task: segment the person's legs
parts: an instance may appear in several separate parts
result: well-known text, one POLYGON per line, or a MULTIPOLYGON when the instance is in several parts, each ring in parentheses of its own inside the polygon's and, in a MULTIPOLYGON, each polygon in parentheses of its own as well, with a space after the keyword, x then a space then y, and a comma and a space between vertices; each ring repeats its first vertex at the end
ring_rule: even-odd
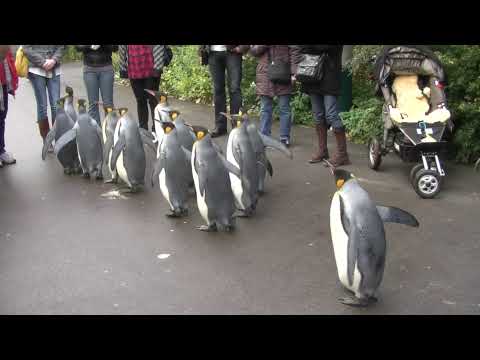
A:
POLYGON ((214 97, 215 119, 215 126, 217 130, 221 133, 227 131, 227 122, 225 116, 220 114, 222 112, 226 113, 226 104, 225 81, 226 54, 222 52, 215 52, 211 51, 209 58, 209 69, 211 76, 213 84, 214 97))
POLYGON ((282 95, 278 97, 279 102, 280 124, 280 140, 286 142, 288 146, 290 141, 291 121, 290 96, 290 95, 282 95))
POLYGON ((2 90, 1 88, 0 91, 3 91, 4 111, 0 111, 0 168, 4 165, 8 165, 16 163, 16 159, 12 155, 11 153, 5 151, 5 122, 8 111, 8 95, 6 86, 2 86, 2 90))
POLYGON ((56 117, 57 102, 60 98, 60 75, 58 75, 50 79, 47 79, 46 85, 47 85, 48 92, 51 111, 52 119, 52 126, 54 122, 56 117))
MULTIPOLYGON (((114 108, 113 95, 114 77, 114 73, 113 69, 108 71, 103 71, 99 73, 99 85, 104 109, 109 107, 114 108)), ((99 117, 99 124, 100 122, 100 115, 99 117)))
POLYGON ((228 53, 226 60, 226 64, 228 80, 228 84, 230 105, 230 114, 238 114, 242 106, 241 79, 242 81, 242 57, 240 54, 236 54, 228 53))
POLYGON ((271 128, 273 112, 273 98, 268 96, 262 95, 260 97, 261 102, 260 115, 260 130, 262 134, 269 136, 271 135, 271 128))
POLYGON ((99 99, 100 79, 101 73, 95 72, 84 72, 83 77, 84 75, 84 81, 87 92, 88 102, 89 102, 88 107, 88 112, 91 117, 96 120, 99 125, 100 123, 100 119, 98 103, 99 99))
POLYGON ((48 112, 47 101, 46 78, 29 72, 28 77, 32 86, 36 100, 37 106, 37 121, 41 137, 42 137, 44 140, 49 131, 48 112))
POLYGON ((326 121, 333 129, 335 136, 336 140, 337 148, 336 154, 331 162, 335 167, 343 165, 347 165, 351 164, 348 155, 347 150, 346 135, 344 126, 342 121, 339 115, 338 104, 338 96, 325 95, 324 100, 326 117, 326 121))
POLYGON ((327 145, 327 124, 325 118, 325 112, 324 97, 319 94, 310 94, 310 97, 315 124, 315 128, 317 136, 318 146, 318 151, 312 155, 310 163, 316 163, 320 162, 329 157, 327 145))
POLYGON ((5 130, 5 120, 7 115, 8 109, 8 97, 7 88, 5 84, 0 91, 4 92, 2 93, 4 105, 4 111, 0 111, 0 154, 1 154, 6 151, 5 150, 5 140, 4 136, 5 130))
POLYGON ((148 94, 144 91, 146 84, 146 79, 130 79, 131 86, 135 96, 137 103, 137 107, 139 122, 139 126, 148 131, 148 107, 146 95, 148 94))
MULTIPOLYGON (((159 91, 160 82, 162 77, 158 76, 160 77, 154 77, 148 78, 145 85, 146 87, 144 88, 155 91, 159 91)), ((155 108, 157 105, 157 100, 151 96, 147 96, 149 95, 144 91, 145 95, 144 95, 148 100, 150 107, 150 112, 152 120, 152 131, 155 131, 154 121, 155 108)), ((147 122, 147 128, 145 129, 148 129, 148 119, 147 122)))

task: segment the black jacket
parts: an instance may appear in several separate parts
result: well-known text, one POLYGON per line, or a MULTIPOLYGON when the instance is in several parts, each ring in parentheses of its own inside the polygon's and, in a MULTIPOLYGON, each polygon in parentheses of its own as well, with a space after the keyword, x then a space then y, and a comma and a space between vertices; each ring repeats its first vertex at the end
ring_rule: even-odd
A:
POLYGON ((101 45, 99 49, 95 50, 91 49, 91 45, 76 45, 75 47, 77 51, 83 52, 83 61, 84 65, 94 67, 98 67, 110 65, 112 64, 112 52, 118 52, 118 45, 101 45))
POLYGON ((302 59, 302 54, 319 55, 323 53, 327 53, 324 65, 324 73, 323 78, 320 82, 311 84, 301 84, 301 91, 308 94, 330 95, 337 96, 341 95, 341 78, 342 66, 341 61, 342 57, 343 45, 293 45, 300 51, 296 61, 297 65, 302 59))

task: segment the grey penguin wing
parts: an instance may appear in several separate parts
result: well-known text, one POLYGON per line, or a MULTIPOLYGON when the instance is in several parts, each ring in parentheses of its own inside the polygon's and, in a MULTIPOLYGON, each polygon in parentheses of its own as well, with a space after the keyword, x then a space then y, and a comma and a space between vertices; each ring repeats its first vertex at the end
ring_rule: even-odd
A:
POLYGON ((218 153, 223 154, 223 151, 219 145, 212 141, 212 144, 214 148, 218 153))
POLYGON ((154 140, 154 138, 152 134, 148 131, 142 128, 139 128, 139 130, 143 144, 147 145, 147 146, 153 153, 155 156, 157 150, 153 142, 154 140))
POLYGON ((164 160, 161 155, 155 162, 154 167, 151 178, 151 183, 152 187, 154 186, 154 182, 156 178, 157 179, 163 167, 163 162, 164 160))
POLYGON ((48 149, 48 148, 51 144, 53 141, 55 137, 56 131, 55 127, 50 130, 45 139, 44 144, 42 150, 42 160, 45 160, 48 149))
POLYGON ((293 159, 293 155, 291 151, 284 145, 280 142, 270 137, 263 134, 259 131, 258 132, 264 145, 264 146, 272 148, 277 150, 281 152, 288 157, 288 158, 293 159))
POLYGON ((232 173, 241 179, 241 169, 238 168, 233 164, 226 159, 223 155, 219 153, 218 155, 221 160, 223 164, 230 173, 232 173))
POLYGON ((74 127, 63 134, 58 140, 55 145, 54 150, 55 155, 58 155, 59 151, 67 144, 71 141, 75 139, 77 135, 77 125, 74 126, 74 127))
POLYGON ((419 223, 415 217, 411 214, 401 209, 393 207, 381 206, 376 206, 378 212, 383 222, 391 223, 395 223, 402 224, 414 227, 418 227, 419 223))
POLYGON ((114 146, 112 152, 111 164, 110 165, 111 170, 115 170, 118 157, 123 150, 125 148, 126 144, 125 138, 123 134, 121 134, 117 142, 114 146))
POLYGON ((208 177, 207 176, 208 172, 208 168, 206 163, 204 162, 198 161, 195 156, 194 163, 195 171, 197 172, 198 178, 200 195, 205 197, 205 193, 207 184, 208 177))
POLYGON ((345 205, 343 201, 342 197, 339 193, 340 210, 341 220, 343 228, 345 232, 348 236, 347 264, 347 268, 348 280, 350 287, 353 283, 353 280, 355 265, 357 258, 357 248, 360 232, 356 231, 351 231, 350 222, 347 215, 345 211, 345 205))
POLYGON ((187 162, 190 163, 192 154, 192 152, 183 146, 181 146, 183 152, 184 152, 187 162))

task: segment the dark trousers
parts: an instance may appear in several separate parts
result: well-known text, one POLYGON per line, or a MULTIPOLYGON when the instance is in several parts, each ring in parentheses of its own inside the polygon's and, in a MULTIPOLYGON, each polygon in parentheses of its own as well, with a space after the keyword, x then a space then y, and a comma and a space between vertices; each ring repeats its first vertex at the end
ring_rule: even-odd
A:
POLYGON ((219 52, 211 51, 209 57, 209 69, 213 81, 214 95, 215 117, 216 128, 220 130, 227 130, 227 122, 225 117, 219 113, 226 111, 225 73, 227 73, 230 105, 230 114, 238 114, 242 106, 241 82, 242 76, 242 55, 226 52, 219 52))
POLYGON ((139 126, 148 131, 148 118, 149 120, 148 103, 150 106, 151 113, 152 119, 152 129, 154 129, 153 121, 154 114, 154 110, 157 104, 156 100, 143 89, 146 89, 155 91, 159 90, 160 81, 160 77, 149 77, 151 78, 137 79, 130 79, 131 86, 133 90, 135 98, 136 98, 138 115, 139 122, 139 126))
POLYGON ((2 86, 3 95, 4 107, 4 111, 0 111, 0 154, 1 154, 6 151, 5 150, 5 136, 4 138, 5 132, 5 120, 7 115, 8 109, 8 97, 7 88, 6 86, 2 86))

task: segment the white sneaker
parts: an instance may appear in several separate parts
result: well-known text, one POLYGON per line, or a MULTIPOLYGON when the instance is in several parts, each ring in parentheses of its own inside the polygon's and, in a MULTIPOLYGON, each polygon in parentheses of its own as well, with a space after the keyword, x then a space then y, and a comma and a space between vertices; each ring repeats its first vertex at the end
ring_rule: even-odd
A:
POLYGON ((15 164, 16 163, 16 159, 12 156, 13 155, 7 152, 3 152, 5 153, 0 154, 0 162, 1 162, 5 165, 15 164))

